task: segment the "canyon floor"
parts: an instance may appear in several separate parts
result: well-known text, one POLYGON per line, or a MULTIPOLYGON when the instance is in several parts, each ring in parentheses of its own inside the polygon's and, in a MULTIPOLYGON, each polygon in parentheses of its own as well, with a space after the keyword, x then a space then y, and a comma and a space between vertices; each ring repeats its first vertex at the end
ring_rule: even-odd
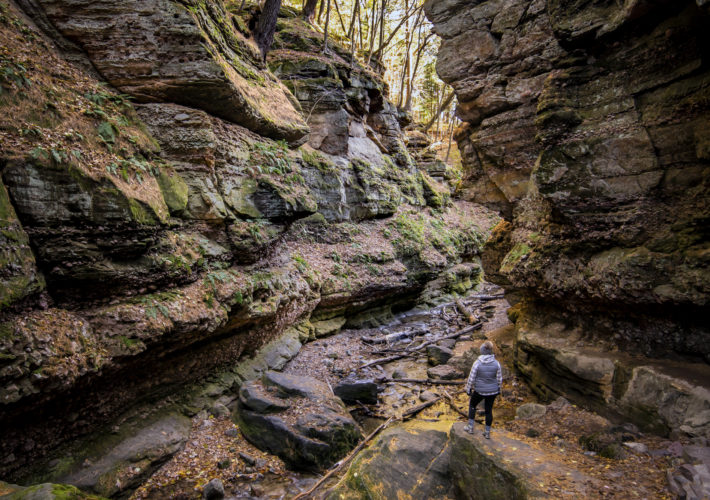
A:
MULTIPOLYGON (((548 405, 544 416, 516 419, 516 411, 522 404, 538 402, 531 390, 514 374, 513 329, 506 316, 509 303, 503 298, 482 302, 474 294, 462 302, 483 324, 481 329, 455 339, 454 357, 461 358, 477 350, 484 337, 494 342, 505 372, 503 390, 494 407, 494 424, 490 446, 496 447, 496 434, 500 433, 540 452, 555 457, 544 473, 534 479, 550 498, 568 497, 570 470, 582 472, 588 484, 580 485, 588 498, 637 498, 654 499, 673 498, 667 486, 666 472, 679 462, 672 452, 673 444, 666 439, 641 433, 631 425, 622 440, 638 443, 636 450, 626 445, 618 458, 607 458, 580 445, 580 438, 613 427, 612 423, 602 417, 561 400, 548 405)), ((376 405, 354 405, 348 407, 367 435, 390 416, 398 416, 434 397, 449 393, 460 410, 466 411, 468 400, 461 385, 435 385, 413 382, 396 382, 391 379, 426 380, 429 367, 425 350, 418 357, 406 358, 361 369, 362 365, 384 355, 383 351, 397 352, 409 345, 451 335, 469 326, 468 319, 457 310, 455 302, 427 310, 415 310, 400 314, 394 322, 376 329, 344 330, 332 336, 308 343, 284 369, 285 373, 314 377, 335 386, 348 375, 377 380, 384 388, 376 405), (386 334, 408 332, 427 332, 420 336, 405 336, 403 341, 385 346, 366 342, 386 334)), ((289 470, 282 460, 259 450, 247 441, 228 415, 215 416, 202 413, 193 418, 191 434, 186 447, 154 474, 131 498, 135 500, 202 498, 204 484, 217 477, 224 485, 227 498, 288 499, 308 490, 320 479, 317 475, 289 470)), ((445 398, 417 413, 411 418, 425 422, 439 421, 448 424, 466 421, 445 398)), ((327 498, 348 469, 344 467, 314 492, 314 498, 327 498)), ((501 291, 492 287, 477 294, 490 297, 501 291)), ((482 404, 477 419, 477 431, 481 430, 482 404)))

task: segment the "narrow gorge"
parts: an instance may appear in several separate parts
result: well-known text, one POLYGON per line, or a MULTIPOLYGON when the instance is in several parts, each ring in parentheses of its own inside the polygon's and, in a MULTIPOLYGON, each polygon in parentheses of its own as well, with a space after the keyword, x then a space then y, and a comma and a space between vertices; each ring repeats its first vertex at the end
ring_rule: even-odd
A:
POLYGON ((300 12, 313 2, 280 2, 273 41, 265 58, 253 35, 272 0, 0 0, 0 499, 312 498, 707 498, 710 493, 710 38, 710 4, 703 0, 471 0, 383 1, 323 2, 316 20, 300 12), (491 440, 463 432, 468 401, 463 384, 484 340, 492 340, 504 374, 491 440), (443 91, 433 121, 424 128, 403 99, 408 78, 410 102, 421 56, 436 37, 436 71, 457 101, 450 134, 429 130, 446 105, 443 91), (410 35, 398 104, 386 74, 393 51, 385 43, 410 35), (407 19, 430 24, 432 32, 417 50, 407 19))

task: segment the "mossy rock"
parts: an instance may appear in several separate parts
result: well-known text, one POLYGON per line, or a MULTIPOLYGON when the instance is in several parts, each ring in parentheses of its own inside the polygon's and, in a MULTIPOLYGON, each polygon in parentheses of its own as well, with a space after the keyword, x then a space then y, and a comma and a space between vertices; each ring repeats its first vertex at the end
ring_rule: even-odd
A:
POLYGON ((7 500, 105 500, 105 498, 86 493, 71 485, 45 483, 26 487, 18 486, 5 483, 0 481, 0 497, 7 500))

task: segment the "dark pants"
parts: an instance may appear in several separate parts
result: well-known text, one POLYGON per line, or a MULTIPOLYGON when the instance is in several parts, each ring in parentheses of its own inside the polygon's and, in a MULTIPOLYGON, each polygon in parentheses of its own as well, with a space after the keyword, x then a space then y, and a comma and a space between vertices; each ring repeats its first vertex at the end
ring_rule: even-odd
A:
POLYGON ((494 401, 498 394, 484 396, 474 391, 470 398, 469 409, 468 415, 470 420, 474 419, 476 408, 482 399, 484 401, 485 415, 485 426, 491 426, 492 422, 492 409, 494 401))

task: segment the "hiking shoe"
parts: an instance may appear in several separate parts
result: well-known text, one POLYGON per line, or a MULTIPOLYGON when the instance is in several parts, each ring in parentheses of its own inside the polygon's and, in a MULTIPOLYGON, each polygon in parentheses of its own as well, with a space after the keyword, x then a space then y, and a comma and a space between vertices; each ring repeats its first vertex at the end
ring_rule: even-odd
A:
POLYGON ((490 431, 484 431, 484 433, 483 434, 486 439, 490 439, 490 431))
POLYGON ((464 427, 464 431, 470 434, 473 434, 474 432, 473 426, 472 426, 468 424, 464 427))

